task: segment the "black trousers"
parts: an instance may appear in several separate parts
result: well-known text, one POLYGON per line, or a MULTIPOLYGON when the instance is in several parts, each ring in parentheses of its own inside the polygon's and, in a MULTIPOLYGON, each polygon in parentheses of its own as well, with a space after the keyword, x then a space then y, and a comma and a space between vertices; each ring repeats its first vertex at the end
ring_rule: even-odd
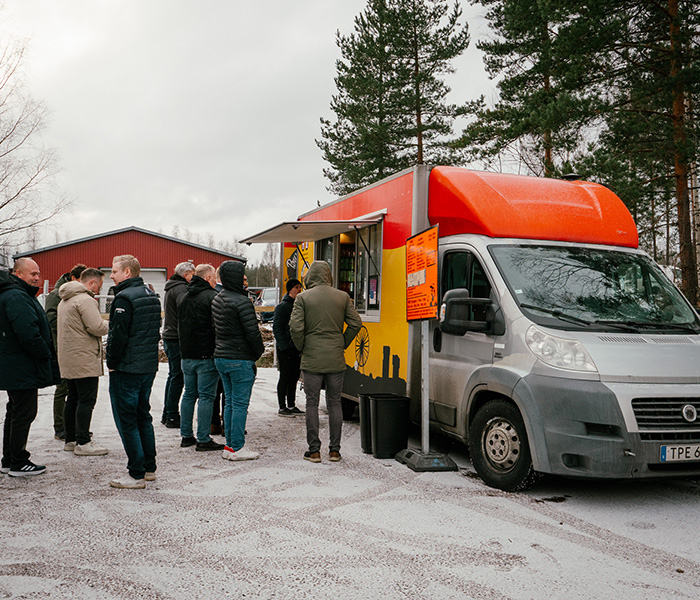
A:
POLYGON ((288 408, 292 409, 295 405, 296 388, 300 375, 300 367, 301 355, 295 348, 277 352, 277 356, 280 375, 277 386, 279 409, 288 408))
POLYGON ((90 440, 89 433, 93 410, 97 399, 99 377, 90 377, 89 378, 67 379, 68 391, 64 412, 65 443, 75 442, 79 445, 87 444, 90 440))
POLYGON ((38 389, 26 389, 24 390, 11 390, 7 392, 9 399, 7 404, 4 428, 2 466, 18 469, 25 465, 29 459, 30 455, 26 448, 30 427, 37 415, 38 389))
POLYGON ((213 407, 211 424, 215 426, 219 426, 223 427, 223 417, 225 398, 223 383, 221 379, 219 378, 216 395, 213 407))

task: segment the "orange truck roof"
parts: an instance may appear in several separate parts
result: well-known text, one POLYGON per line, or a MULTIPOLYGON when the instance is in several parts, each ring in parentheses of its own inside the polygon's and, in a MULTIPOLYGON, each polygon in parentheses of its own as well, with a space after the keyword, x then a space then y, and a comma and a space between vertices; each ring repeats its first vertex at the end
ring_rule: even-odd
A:
POLYGON ((515 238, 566 241, 638 248, 638 233, 632 216, 618 196, 603 186, 593 183, 475 171, 454 167, 435 167, 430 171, 429 188, 428 217, 431 225, 439 224, 440 237, 463 233, 474 233, 496 238, 515 238))

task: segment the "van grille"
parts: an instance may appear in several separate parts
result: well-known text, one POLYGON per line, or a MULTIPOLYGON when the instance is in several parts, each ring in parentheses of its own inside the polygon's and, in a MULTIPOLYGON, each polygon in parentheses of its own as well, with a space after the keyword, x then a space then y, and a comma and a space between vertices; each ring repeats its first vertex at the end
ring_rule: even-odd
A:
POLYGON ((601 335, 597 337, 602 341, 607 343, 630 344, 646 344, 647 342, 644 338, 640 337, 625 336, 615 335, 601 335))
POLYGON ((672 444, 700 443, 700 431, 690 431, 688 432, 658 432, 640 433, 640 440, 645 441, 662 442, 672 444))
POLYGON ((685 435, 672 439, 700 439, 700 398, 679 397, 675 398, 640 398, 632 400, 632 406, 640 431, 663 430, 667 433, 656 432, 652 434, 655 441, 671 441, 668 436, 674 436, 681 433, 685 435), (693 405, 698 413, 697 419, 693 422, 689 422, 684 419, 682 409, 685 405, 693 405), (692 434, 691 438, 683 437, 688 434, 692 434))
POLYGON ((695 344, 693 340, 687 337, 671 336, 653 336, 648 339, 657 344, 686 345, 690 345, 695 344))

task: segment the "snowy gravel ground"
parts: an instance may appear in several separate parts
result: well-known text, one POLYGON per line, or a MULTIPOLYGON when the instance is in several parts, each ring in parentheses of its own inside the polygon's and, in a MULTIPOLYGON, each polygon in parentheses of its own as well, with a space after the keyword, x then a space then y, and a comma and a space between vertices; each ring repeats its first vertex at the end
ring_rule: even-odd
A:
MULTIPOLYGON (((463 447, 434 439, 436 450, 448 452, 461 468, 458 472, 416 473, 392 459, 380 460, 361 452, 359 423, 345 422, 341 463, 329 463, 325 446, 323 464, 304 462, 305 430, 303 418, 278 418, 275 391, 277 371, 261 368, 254 389, 248 422, 248 446, 262 454, 258 461, 229 463, 218 453, 179 447, 179 432, 159 424, 167 365, 162 365, 151 396, 158 448, 158 478, 144 490, 112 490, 107 481, 125 472, 126 459, 111 416, 107 378, 102 379, 92 427, 95 441, 111 450, 104 457, 78 457, 63 451, 63 444, 52 437, 52 389, 41 390, 39 415, 33 425, 28 446, 35 462, 47 465, 47 474, 28 478, 0 477, 0 599, 37 598, 127 600, 147 598, 186 600, 239 598, 252 599, 502 599, 696 599, 700 597, 700 482, 683 480, 626 483, 580 482, 552 478, 527 493, 511 494, 488 488, 474 475, 463 447)), ((327 441, 326 414, 322 415, 322 439, 327 441)), ((0 392, 3 408, 7 396, 0 392)))

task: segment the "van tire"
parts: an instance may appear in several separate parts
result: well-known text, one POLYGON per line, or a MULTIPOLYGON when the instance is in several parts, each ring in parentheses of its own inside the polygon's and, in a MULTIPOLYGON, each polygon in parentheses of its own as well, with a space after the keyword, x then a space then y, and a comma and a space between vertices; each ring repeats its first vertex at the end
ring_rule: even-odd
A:
POLYGON ((534 471, 524 422, 518 409, 513 403, 503 399, 496 399, 486 403, 477 412, 469 429, 469 450, 474 468, 485 483, 491 487, 511 492, 523 491, 530 488, 540 480, 540 474, 534 471))

